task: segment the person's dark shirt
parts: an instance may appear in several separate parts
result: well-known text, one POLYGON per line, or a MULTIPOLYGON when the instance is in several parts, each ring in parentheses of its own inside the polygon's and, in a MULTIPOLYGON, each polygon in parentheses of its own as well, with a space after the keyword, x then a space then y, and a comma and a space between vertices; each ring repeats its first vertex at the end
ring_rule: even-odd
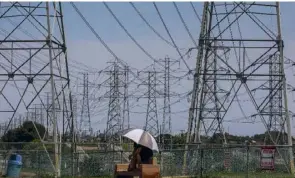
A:
POLYGON ((150 149, 146 147, 142 146, 140 154, 141 160, 142 163, 144 164, 148 164, 150 159, 153 157, 153 151, 150 149))

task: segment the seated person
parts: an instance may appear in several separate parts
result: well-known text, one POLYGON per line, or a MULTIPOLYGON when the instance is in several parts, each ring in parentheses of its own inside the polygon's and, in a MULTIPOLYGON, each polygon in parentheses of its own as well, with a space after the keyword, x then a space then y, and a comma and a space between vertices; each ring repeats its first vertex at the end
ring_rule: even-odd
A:
POLYGON ((140 156, 141 159, 140 162, 141 160, 140 164, 152 164, 153 162, 153 151, 150 149, 146 147, 142 146, 141 145, 140 156))
POLYGON ((128 169, 129 171, 138 169, 140 164, 152 164, 153 156, 153 151, 150 149, 141 145, 134 143, 134 149, 132 155, 130 155, 131 161, 128 169))

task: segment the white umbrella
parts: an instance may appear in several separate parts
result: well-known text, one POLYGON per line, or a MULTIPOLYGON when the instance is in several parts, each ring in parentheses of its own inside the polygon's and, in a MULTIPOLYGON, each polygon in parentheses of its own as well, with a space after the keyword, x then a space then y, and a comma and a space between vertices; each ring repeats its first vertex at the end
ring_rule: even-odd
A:
POLYGON ((157 143, 154 137, 149 133, 141 129, 129 129, 124 131, 123 130, 122 136, 128 138, 132 140, 136 143, 140 145, 144 146, 150 149, 155 151, 159 151, 157 143))

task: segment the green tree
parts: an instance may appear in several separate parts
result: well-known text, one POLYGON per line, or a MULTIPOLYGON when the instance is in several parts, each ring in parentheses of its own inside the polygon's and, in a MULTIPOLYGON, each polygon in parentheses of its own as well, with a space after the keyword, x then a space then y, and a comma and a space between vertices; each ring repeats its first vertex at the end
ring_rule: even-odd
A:
POLYGON ((38 133, 39 131, 39 133, 41 137, 42 138, 43 138, 46 132, 46 130, 44 126, 36 122, 33 123, 32 121, 27 121, 23 123, 22 128, 26 130, 29 134, 33 136, 34 139, 32 140, 37 139, 39 139, 38 133), (35 123, 36 128, 34 126, 35 123), (37 130, 35 129, 37 128, 37 130), (38 132, 36 131, 38 130, 38 132))
POLYGON ((34 138, 27 130, 21 127, 19 128, 13 129, 8 131, 6 134, 2 136, 2 141, 5 142, 29 142, 33 140, 34 138))
MULTIPOLYGON (((37 131, 38 130, 39 133, 42 138, 45 134, 46 129, 45 128, 44 126, 35 122, 36 130, 32 121, 27 121, 23 123, 23 125, 18 128, 12 129, 7 131, 7 133, 1 137, 2 142, 15 142, 13 143, 20 142, 31 142, 34 140, 38 140, 39 138, 37 131)), ((7 148, 16 147, 14 148, 21 149, 23 144, 14 144, 10 145, 3 145, 7 148)))

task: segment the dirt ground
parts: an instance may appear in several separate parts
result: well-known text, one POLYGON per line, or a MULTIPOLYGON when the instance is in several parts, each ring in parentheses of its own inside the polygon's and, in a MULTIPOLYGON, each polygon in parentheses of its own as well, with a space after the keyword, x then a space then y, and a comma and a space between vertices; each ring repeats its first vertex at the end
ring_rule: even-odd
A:
POLYGON ((85 151, 98 150, 98 148, 96 147, 82 146, 81 148, 85 151))

